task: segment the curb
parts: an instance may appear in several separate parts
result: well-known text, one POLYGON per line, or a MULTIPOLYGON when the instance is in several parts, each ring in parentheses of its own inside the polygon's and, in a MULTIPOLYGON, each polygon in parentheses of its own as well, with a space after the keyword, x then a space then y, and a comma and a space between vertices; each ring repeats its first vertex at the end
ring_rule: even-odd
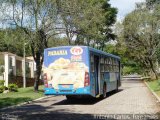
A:
POLYGON ((17 107, 24 105, 29 104, 33 102, 34 102, 47 98, 53 97, 54 95, 50 96, 46 96, 39 98, 38 98, 34 100, 32 100, 25 102, 15 105, 6 107, 0 109, 0 111, 3 110, 17 107))
POLYGON ((160 97, 151 89, 147 83, 148 82, 144 82, 145 84, 151 92, 156 98, 158 101, 159 103, 160 101, 160 97))

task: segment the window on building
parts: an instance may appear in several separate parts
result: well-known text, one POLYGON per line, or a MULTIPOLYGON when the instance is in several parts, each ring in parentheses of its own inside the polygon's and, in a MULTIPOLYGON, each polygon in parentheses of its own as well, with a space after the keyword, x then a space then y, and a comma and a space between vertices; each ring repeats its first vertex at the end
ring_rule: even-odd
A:
POLYGON ((22 61, 18 60, 16 60, 16 76, 22 76, 22 61))
POLYGON ((25 63, 26 67, 26 77, 30 78, 31 77, 31 73, 30 69, 29 64, 28 62, 25 63))

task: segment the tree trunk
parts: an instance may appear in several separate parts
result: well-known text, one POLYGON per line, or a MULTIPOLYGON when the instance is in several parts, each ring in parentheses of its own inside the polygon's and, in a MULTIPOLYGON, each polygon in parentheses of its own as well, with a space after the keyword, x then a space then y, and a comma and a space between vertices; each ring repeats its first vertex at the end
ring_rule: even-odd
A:
POLYGON ((38 91, 38 89, 40 78, 42 66, 40 61, 41 57, 40 58, 40 53, 36 53, 36 57, 37 55, 36 59, 35 63, 36 61, 36 74, 34 86, 34 90, 37 91, 38 91))
POLYGON ((158 75, 153 64, 152 60, 150 59, 148 59, 150 64, 151 69, 154 74, 156 79, 158 79, 158 75))
POLYGON ((37 92, 38 90, 39 84, 39 80, 40 80, 38 76, 38 73, 36 73, 36 75, 34 85, 34 91, 37 92))
POLYGON ((34 57, 34 59, 36 63, 36 74, 34 86, 34 90, 37 91, 38 91, 38 88, 40 80, 41 73, 43 61, 43 52, 46 47, 47 49, 47 43, 46 36, 43 30, 41 29, 40 29, 37 34, 38 36, 39 41, 41 44, 41 45, 36 47, 38 47, 38 51, 37 49, 36 51, 34 47, 36 46, 31 46, 32 50, 32 54, 34 57))

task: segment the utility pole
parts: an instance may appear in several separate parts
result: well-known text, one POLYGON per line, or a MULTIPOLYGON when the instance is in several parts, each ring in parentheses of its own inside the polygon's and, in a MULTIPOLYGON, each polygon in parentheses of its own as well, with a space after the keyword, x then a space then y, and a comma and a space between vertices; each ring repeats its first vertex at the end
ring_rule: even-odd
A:
POLYGON ((25 53, 25 49, 26 43, 24 43, 24 49, 23 53, 24 51, 23 56, 24 61, 23 72, 23 87, 26 88, 26 62, 25 55, 26 57, 25 53))

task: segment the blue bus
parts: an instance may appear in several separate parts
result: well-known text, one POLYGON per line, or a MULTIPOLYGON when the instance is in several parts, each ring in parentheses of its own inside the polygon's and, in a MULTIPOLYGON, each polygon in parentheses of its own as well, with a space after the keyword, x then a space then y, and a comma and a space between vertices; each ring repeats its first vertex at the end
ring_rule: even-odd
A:
POLYGON ((106 93, 114 90, 118 90, 118 88, 121 84, 120 63, 120 57, 111 54, 86 46, 60 46, 62 47, 58 47, 48 48, 44 50, 44 55, 43 74, 43 78, 45 87, 45 91, 44 94, 47 95, 64 95, 69 99, 76 96, 87 96, 98 97, 102 96, 104 98, 106 97, 106 93))

